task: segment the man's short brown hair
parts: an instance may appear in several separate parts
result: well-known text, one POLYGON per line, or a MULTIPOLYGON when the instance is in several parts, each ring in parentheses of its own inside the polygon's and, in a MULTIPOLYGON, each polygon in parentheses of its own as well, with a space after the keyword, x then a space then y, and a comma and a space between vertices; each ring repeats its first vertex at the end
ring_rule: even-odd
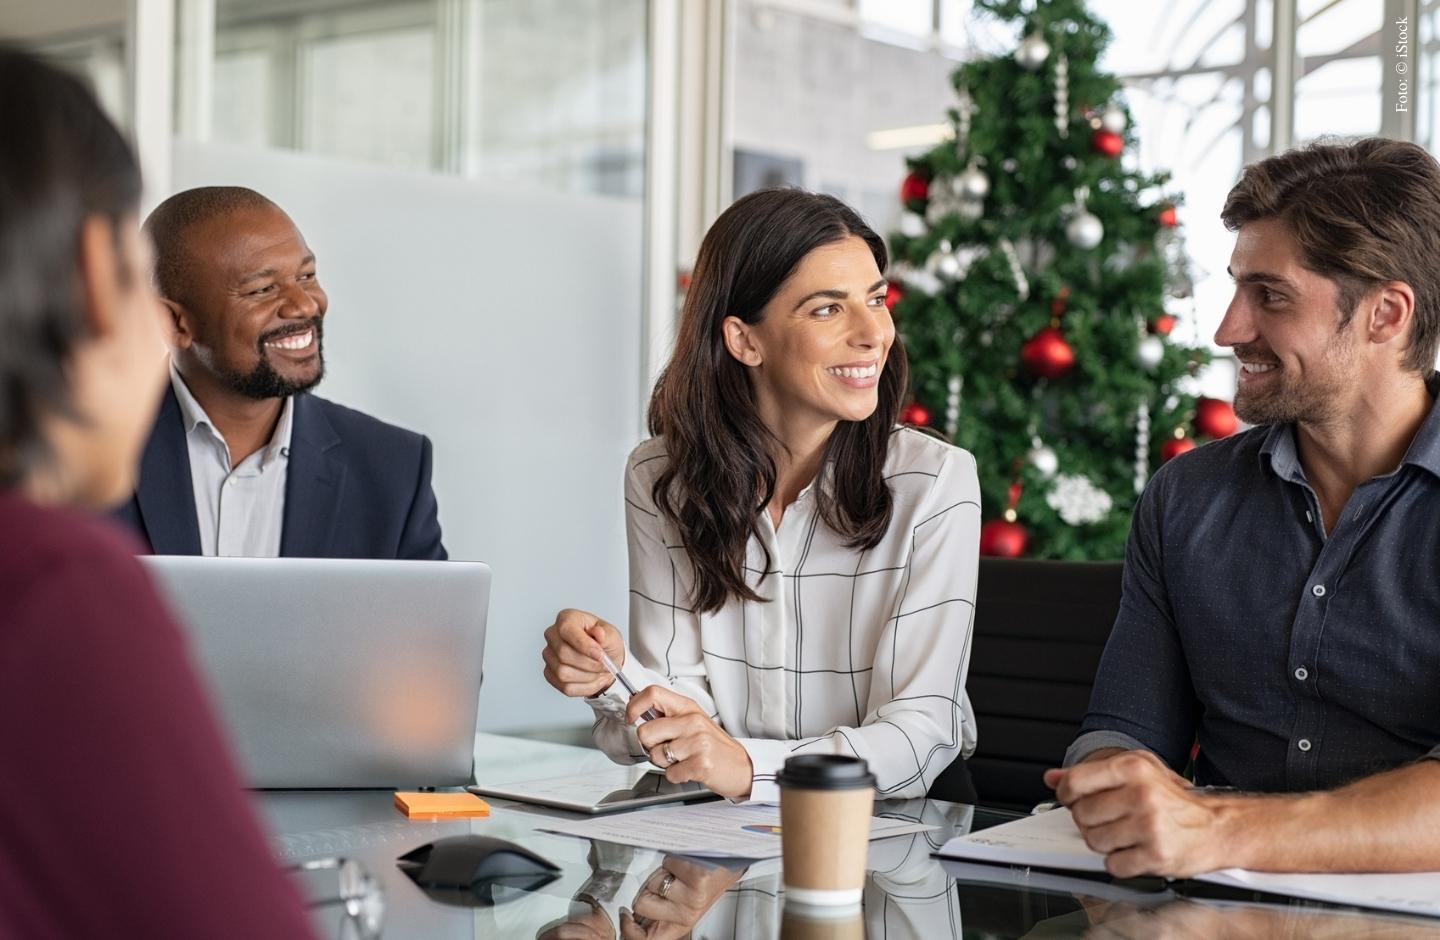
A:
POLYGON ((1386 281, 1404 281, 1415 291, 1414 321, 1403 360, 1405 368, 1428 375, 1435 367, 1440 335, 1440 164, 1415 143, 1381 138, 1363 138, 1348 142, 1324 140, 1250 164, 1228 196, 1220 217, 1231 232, 1260 219, 1277 218, 1296 240, 1304 266, 1337 284, 1342 328, 1349 323, 1362 299, 1386 281))

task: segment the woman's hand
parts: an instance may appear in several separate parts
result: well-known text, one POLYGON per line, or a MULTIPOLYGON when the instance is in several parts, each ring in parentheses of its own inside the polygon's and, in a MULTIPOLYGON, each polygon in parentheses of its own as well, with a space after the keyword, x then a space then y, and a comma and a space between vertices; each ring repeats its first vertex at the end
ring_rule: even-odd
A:
POLYGON ((719 795, 734 799, 748 797, 752 787, 753 765, 745 748, 722 729, 691 699, 664 687, 651 685, 633 696, 627 705, 626 719, 633 724, 649 709, 653 708, 661 717, 642 722, 637 729, 637 735, 653 763, 665 769, 666 780, 677 783, 697 781, 719 795))
POLYGON ((546 645, 541 655, 545 663, 544 677, 555 689, 570 697, 592 697, 606 690, 615 679, 604 665, 600 655, 602 649, 618 667, 623 665, 625 658, 623 639, 615 627, 592 614, 574 609, 565 609, 558 614, 556 622, 544 631, 546 645))
MULTIPOLYGON (((582 910, 574 911, 568 919, 550 924, 536 935, 536 940, 614 940, 616 933, 615 927, 606 913, 597 905, 587 905, 582 910)), ((572 908, 580 907, 576 902, 572 902, 572 908)))
POLYGON ((620 936, 628 940, 677 940, 690 934, 695 926, 729 887, 739 880, 746 869, 733 869, 667 856, 662 866, 645 880, 633 903, 632 911, 620 910, 620 936))

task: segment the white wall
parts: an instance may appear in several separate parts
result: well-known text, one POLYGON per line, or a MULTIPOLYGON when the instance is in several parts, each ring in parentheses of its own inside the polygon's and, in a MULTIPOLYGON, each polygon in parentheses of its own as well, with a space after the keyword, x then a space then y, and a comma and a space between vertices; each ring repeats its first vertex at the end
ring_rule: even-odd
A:
POLYGON ((327 377, 317 393, 430 436, 435 448, 435 487, 450 557, 485 561, 494 571, 480 723, 490 731, 588 724, 589 709, 554 692, 541 679, 541 633, 561 606, 586 606, 625 628, 627 595, 621 481, 624 457, 640 438, 641 210, 640 200, 488 189, 472 181, 372 167, 291 153, 176 142, 174 186, 248 185, 267 195, 291 213, 318 258, 320 280, 331 298, 326 324, 327 377))

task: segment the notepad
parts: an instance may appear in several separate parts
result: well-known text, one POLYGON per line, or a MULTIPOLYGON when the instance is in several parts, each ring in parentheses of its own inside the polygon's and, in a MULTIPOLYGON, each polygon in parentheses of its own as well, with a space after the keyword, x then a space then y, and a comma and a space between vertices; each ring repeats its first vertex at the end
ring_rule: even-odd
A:
POLYGON ((486 801, 468 792, 409 792, 401 791, 394 794, 395 807, 410 818, 439 818, 484 817, 490 815, 490 806, 486 801))
MULTIPOLYGON (((1265 873, 1231 868, 1199 876, 1195 880, 1308 899, 1440 918, 1440 872, 1393 874, 1313 874, 1265 873)), ((1075 871, 1104 872, 1104 858, 1085 844, 1068 809, 1060 808, 951 839, 939 852, 940 857, 1075 871)))

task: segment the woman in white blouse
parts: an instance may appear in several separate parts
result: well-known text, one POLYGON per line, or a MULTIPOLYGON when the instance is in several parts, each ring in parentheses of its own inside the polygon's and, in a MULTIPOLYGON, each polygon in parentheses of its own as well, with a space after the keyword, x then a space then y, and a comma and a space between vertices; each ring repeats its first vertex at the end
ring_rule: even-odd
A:
POLYGON ((617 628, 590 613, 565 609, 546 632, 545 677, 564 694, 588 699, 596 713, 596 743, 619 763, 652 759, 673 782, 696 781, 729 798, 776 799, 775 774, 793 753, 849 753, 868 760, 881 797, 919 797, 956 756, 973 752, 977 732, 965 689, 973 622, 980 515, 977 475, 972 455, 918 431, 894 426, 907 384, 907 360, 886 306, 885 243, 851 209, 832 197, 795 190, 766 190, 741 198, 716 221, 701 246, 671 361, 655 387, 648 416, 652 438, 633 451, 624 476, 629 553, 631 654, 617 628), (602 664, 602 647, 639 693, 630 699, 602 664), (661 717, 638 721, 651 708, 661 717))

